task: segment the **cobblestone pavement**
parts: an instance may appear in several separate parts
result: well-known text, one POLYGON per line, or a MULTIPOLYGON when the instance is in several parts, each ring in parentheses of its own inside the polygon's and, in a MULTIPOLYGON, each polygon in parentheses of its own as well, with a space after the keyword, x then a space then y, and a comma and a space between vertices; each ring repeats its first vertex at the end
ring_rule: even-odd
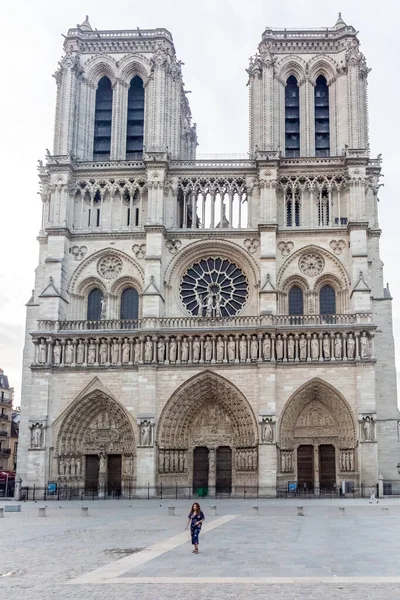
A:
POLYGON ((171 599, 175 600, 284 599, 332 600, 347 597, 353 600, 400 600, 400 501, 392 499, 370 506, 366 500, 303 500, 305 517, 296 516, 296 500, 258 500, 259 515, 252 509, 256 501, 202 501, 210 530, 204 529, 201 535, 200 555, 192 555, 188 534, 183 532, 190 503, 179 501, 88 501, 89 517, 81 517, 81 502, 47 502, 47 518, 38 518, 38 508, 45 503, 22 503, 22 513, 6 513, 0 521, 0 597, 11 600, 85 599, 94 600, 171 599), (167 516, 167 507, 173 503, 176 507, 176 516, 167 516), (217 503, 218 516, 211 516, 210 505, 217 503), (340 514, 339 506, 345 506, 345 515, 340 514), (114 576, 104 575, 114 570, 114 576), (90 583, 75 583, 80 579, 90 583))

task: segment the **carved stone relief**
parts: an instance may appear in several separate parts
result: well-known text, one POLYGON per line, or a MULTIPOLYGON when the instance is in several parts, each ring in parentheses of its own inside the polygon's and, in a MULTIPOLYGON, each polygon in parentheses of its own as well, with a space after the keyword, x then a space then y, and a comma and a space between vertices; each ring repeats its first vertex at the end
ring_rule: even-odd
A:
POLYGON ((364 442, 375 442, 375 423, 373 417, 369 415, 362 418, 361 425, 361 440, 364 442))
POLYGON ((79 261, 83 259, 87 253, 87 247, 83 245, 79 246, 76 245, 72 247, 70 251, 76 261, 79 261))
POLYGON ((259 247, 260 243, 259 239, 255 238, 251 239, 250 238, 246 238, 243 243, 245 247, 249 253, 255 253, 259 247))
POLYGON ((146 244, 144 243, 140 244, 135 244, 132 246, 132 250, 137 259, 143 259, 146 253, 146 244))
POLYGON ((122 269, 122 260, 117 256, 110 255, 112 256, 106 256, 100 259, 97 264, 97 268, 99 275, 105 279, 113 279, 121 273, 122 269))
POLYGON ((140 436, 140 446, 145 447, 153 447, 153 424, 149 419, 144 419, 139 422, 140 436))
POLYGON ((317 254, 313 253, 307 253, 300 257, 299 262, 299 268, 302 273, 310 277, 313 277, 318 275, 323 271, 325 264, 323 257, 317 254))
POLYGON ((288 242, 282 241, 278 243, 278 247, 281 252, 281 255, 284 257, 288 256, 292 250, 294 246, 293 242, 289 241, 288 242))
POLYGON ((37 423, 31 425, 30 429, 31 431, 31 449, 40 449, 43 447, 44 437, 44 427, 42 423, 37 422, 37 423))
POLYGON ((271 417, 263 417, 260 424, 260 438, 262 443, 266 444, 270 444, 274 442, 274 427, 275 425, 271 417))
POLYGON ((334 254, 338 255, 342 254, 342 252, 346 246, 346 244, 345 240, 341 239, 339 240, 332 240, 330 243, 330 247, 334 253, 334 254))
POLYGON ((178 239, 170 239, 165 242, 165 245, 168 251, 172 254, 176 254, 179 250, 182 244, 182 242, 178 239))

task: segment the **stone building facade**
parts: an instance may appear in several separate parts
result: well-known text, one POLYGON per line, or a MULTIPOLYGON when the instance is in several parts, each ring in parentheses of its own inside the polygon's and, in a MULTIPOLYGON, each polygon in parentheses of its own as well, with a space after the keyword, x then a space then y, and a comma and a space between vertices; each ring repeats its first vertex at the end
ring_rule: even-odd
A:
POLYGON ((179 487, 191 492, 243 493, 244 489, 272 494, 295 484, 312 491, 331 490, 346 481, 354 486, 398 479, 399 430, 390 293, 383 283, 377 203, 382 158, 370 158, 368 136, 367 69, 355 29, 339 18, 335 26, 318 30, 266 30, 248 69, 250 132, 248 160, 196 160, 197 137, 171 35, 167 30, 93 31, 88 20, 68 32, 64 44, 65 53, 55 74, 57 89, 54 150, 39 167, 44 216, 39 236, 40 254, 33 293, 27 307, 18 472, 25 485, 45 486, 49 481, 96 491, 100 496, 115 491, 140 494, 179 487))
POLYGON ((12 416, 12 408, 14 389, 10 387, 8 378, 0 368, 0 470, 7 471, 13 471, 13 464, 11 436, 12 416))

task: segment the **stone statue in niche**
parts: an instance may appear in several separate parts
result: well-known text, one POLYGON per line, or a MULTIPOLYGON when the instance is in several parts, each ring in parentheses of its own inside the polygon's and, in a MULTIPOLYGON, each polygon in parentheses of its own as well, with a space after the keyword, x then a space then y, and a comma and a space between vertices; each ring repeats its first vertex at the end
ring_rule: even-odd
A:
POLYGON ((229 339, 227 345, 228 361, 230 362, 234 362, 235 358, 235 341, 232 336, 229 336, 229 339))
POLYGON ((147 335, 144 347, 144 360, 147 364, 148 363, 152 361, 153 349, 153 344, 150 337, 148 336, 147 335))
POLYGON ((81 459, 78 455, 75 459, 75 475, 78 476, 80 475, 81 471, 81 459))
POLYGON ((139 339, 137 339, 135 340, 134 353, 134 364, 138 364, 140 359, 140 344, 139 339))
POLYGON ((318 360, 319 356, 319 341, 316 334, 314 333, 312 338, 311 341, 311 359, 314 360, 318 360))
POLYGON ((369 358, 369 341, 366 332, 362 332, 362 334, 360 337, 360 353, 361 359, 365 359, 369 358))
POLYGON ((38 363, 41 364, 46 364, 47 354, 47 347, 44 339, 41 339, 40 341, 38 355, 38 363))
POLYGON ((200 358, 200 342, 198 337, 196 337, 193 342, 193 360, 194 362, 198 362, 200 358))
POLYGON ((84 345, 81 339, 79 342, 77 348, 77 354, 76 363, 79 364, 83 364, 84 360, 84 345))
POLYGON ((334 355, 336 360, 338 360, 342 358, 342 341, 341 337, 339 333, 337 333, 335 338, 334 345, 334 355))
POLYGON ((293 337, 294 336, 289 335, 288 341, 287 344, 287 353, 288 351, 287 358, 290 360, 294 360, 295 356, 295 343, 293 337))
POLYGON ((304 334, 301 334, 299 342, 299 357, 301 361, 303 361, 307 360, 307 339, 306 339, 304 334))
POLYGON ((323 340, 323 355, 325 360, 329 360, 330 358, 330 342, 329 335, 327 334, 325 334, 323 340))
POLYGON ((140 426, 141 446, 151 446, 152 440, 152 426, 150 421, 148 420, 142 420, 140 426))
POLYGON ((171 338, 169 346, 169 358, 170 362, 176 362, 177 348, 177 344, 175 338, 171 338))
POLYGON ((61 362, 61 348, 60 343, 57 339, 56 341, 53 350, 53 362, 55 365, 59 365, 61 362))
POLYGON ((106 297, 103 296, 101 299, 101 306, 100 319, 102 319, 102 320, 106 318, 107 305, 107 301, 106 297))
POLYGON ((272 422, 270 418, 265 418, 262 420, 261 429, 261 438, 264 443, 272 443, 273 441, 273 429, 272 422))
POLYGON ((42 424, 38 423, 35 423, 31 428, 31 447, 34 448, 40 448, 42 447, 43 437, 43 428, 42 424))
POLYGON ((103 452, 102 451, 99 455, 99 474, 102 475, 106 474, 107 464, 107 458, 105 453, 103 452))
POLYGON ((103 339, 100 345, 99 350, 100 360, 100 364, 105 364, 107 361, 107 345, 104 339, 103 339))
POLYGON ((251 339, 250 348, 250 356, 252 361, 257 361, 258 357, 258 342, 257 337, 253 335, 251 339))
POLYGON ((347 355, 348 359, 354 359, 355 355, 355 340, 352 333, 350 333, 348 338, 347 341, 347 355))
POLYGON ((283 342, 282 338, 280 334, 278 334, 276 341, 276 359, 279 360, 283 360, 283 342))
POLYGON ((186 363, 187 361, 188 363, 189 355, 189 345, 188 341, 186 337, 184 337, 181 342, 181 361, 186 363))
POLYGON ((369 442, 375 441, 374 440, 374 422, 371 416, 367 415, 363 420, 363 425, 362 423, 363 431, 364 441, 369 442))
POLYGON ((73 360, 73 346, 70 340, 68 340, 65 350, 65 357, 64 361, 66 365, 68 365, 72 364, 73 360))
POLYGON ((264 360, 270 360, 271 358, 271 340, 269 336, 267 335, 265 335, 263 342, 263 356, 264 360))
POLYGON ((130 356, 130 344, 127 338, 125 338, 123 343, 122 346, 122 362, 123 364, 127 364, 129 362, 130 356))
POLYGON ((117 340, 115 338, 114 340, 111 347, 111 360, 112 364, 117 364, 119 361, 119 344, 117 340))
POLYGON ((96 347, 92 339, 88 347, 88 358, 87 360, 88 364, 92 365, 95 363, 96 353, 96 347))
POLYGON ((165 358, 165 343, 164 338, 160 338, 158 339, 157 348, 157 353, 158 361, 159 363, 163 363, 165 358))
POLYGON ((224 342, 221 336, 218 336, 216 347, 216 354, 217 354, 216 358, 218 362, 222 362, 224 358, 224 342))
POLYGON ((212 342, 209 337, 207 337, 205 342, 204 343, 204 358, 205 362, 210 362, 212 358, 212 342))
POLYGON ((247 355, 247 341, 244 335, 243 335, 239 343, 239 349, 240 361, 246 361, 247 355))

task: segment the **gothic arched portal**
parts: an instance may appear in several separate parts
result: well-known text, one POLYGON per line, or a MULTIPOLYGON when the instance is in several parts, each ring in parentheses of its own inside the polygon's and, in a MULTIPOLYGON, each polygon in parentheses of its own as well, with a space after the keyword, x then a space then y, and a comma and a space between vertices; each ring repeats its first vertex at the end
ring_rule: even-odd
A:
POLYGON ((60 484, 65 484, 77 486, 84 488, 90 493, 96 492, 100 495, 122 493, 127 489, 132 490, 134 479, 134 462, 136 450, 133 428, 128 415, 123 407, 115 400, 103 392, 98 390, 76 400, 63 416, 57 439, 56 452, 57 463, 56 467, 60 484))
POLYGON ((309 490, 327 490, 335 488, 343 480, 358 480, 358 474, 356 448, 357 444, 355 421, 352 411, 344 397, 336 388, 316 377, 302 386, 292 394, 283 409, 279 425, 278 486, 282 487, 290 480, 297 480, 299 488, 309 490))
POLYGON ((208 493, 219 492, 234 492, 236 486, 257 484, 258 462, 258 430, 255 416, 247 400, 237 387, 220 375, 207 371, 192 378, 175 391, 165 406, 160 417, 157 433, 158 451, 158 481, 165 486, 178 484, 184 486, 193 486, 194 493, 201 493, 198 488, 208 488, 208 493))

